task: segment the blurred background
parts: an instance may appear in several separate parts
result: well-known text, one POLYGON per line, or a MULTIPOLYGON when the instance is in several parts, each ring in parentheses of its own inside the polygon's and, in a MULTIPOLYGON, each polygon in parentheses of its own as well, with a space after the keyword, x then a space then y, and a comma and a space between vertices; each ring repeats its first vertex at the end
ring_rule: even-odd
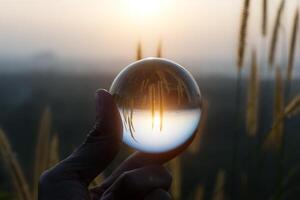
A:
MULTIPOLYGON (((300 199, 300 153, 299 144, 300 118, 298 114, 300 106, 299 14, 300 0, 87 0, 53 0, 49 1, 27 0, 2 0, 0 10, 0 149, 1 156, 0 175, 0 199, 36 199, 37 180, 41 172, 68 155, 85 137, 93 123, 94 115, 94 91, 99 88, 109 88, 115 76, 125 67, 132 62, 150 56, 164 57, 175 61, 187 68, 197 80, 209 114, 203 118, 203 126, 190 148, 179 157, 167 164, 175 177, 171 191, 175 200, 238 199, 300 199)), ((132 151, 125 146, 116 161, 106 173, 98 177, 92 185, 99 184, 118 162, 123 159, 132 151)))

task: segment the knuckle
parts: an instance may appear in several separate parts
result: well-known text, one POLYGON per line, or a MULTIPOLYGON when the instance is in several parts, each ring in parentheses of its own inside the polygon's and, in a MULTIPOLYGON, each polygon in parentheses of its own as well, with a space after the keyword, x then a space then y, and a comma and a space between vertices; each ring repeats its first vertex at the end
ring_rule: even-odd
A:
POLYGON ((131 176, 129 172, 124 172, 122 175, 122 180, 124 183, 128 183, 131 182, 132 177, 131 176))
POLYGON ((160 176, 163 177, 164 180, 166 184, 168 190, 169 187, 170 189, 173 179, 172 174, 170 172, 166 167, 161 167, 160 170, 160 176))
POLYGON ((43 172, 39 179, 39 188, 44 189, 50 187, 52 184, 52 180, 51 173, 52 175, 51 171, 46 171, 44 172, 43 172))
POLYGON ((166 197, 163 199, 171 199, 171 195, 166 191, 162 189, 158 189, 157 188, 156 193, 162 195, 160 196, 166 197))
POLYGON ((58 182, 60 178, 61 174, 59 167, 53 167, 53 168, 46 170, 40 175, 39 180, 39 186, 42 187, 49 187, 54 184, 58 182))
POLYGON ((128 172, 124 172, 122 175, 122 180, 123 186, 126 186, 124 187, 128 186, 133 187, 133 188, 137 186, 136 184, 137 184, 136 178, 132 173, 128 172))

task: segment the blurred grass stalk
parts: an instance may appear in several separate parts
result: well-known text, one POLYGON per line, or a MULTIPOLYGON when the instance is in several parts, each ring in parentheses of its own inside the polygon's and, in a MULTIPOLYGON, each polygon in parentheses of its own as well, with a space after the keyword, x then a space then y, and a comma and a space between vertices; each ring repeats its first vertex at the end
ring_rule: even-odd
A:
POLYGON ((297 35, 299 20, 299 9, 298 7, 295 13, 292 29, 291 34, 290 46, 289 51, 288 61, 287 72, 287 76, 286 81, 287 79, 286 94, 286 98, 288 101, 289 97, 291 88, 292 74, 294 66, 295 50, 296 45, 297 41, 297 35))
POLYGON ((244 5, 243 3, 241 18, 239 35, 237 56, 237 80, 236 85, 235 116, 236 130, 234 130, 233 137, 233 145, 231 163, 232 170, 231 193, 231 198, 235 200, 237 199, 235 191, 237 179, 238 167, 238 162, 237 164, 238 156, 239 129, 240 123, 239 124, 240 119, 240 110, 242 83, 242 66, 243 68, 246 46, 247 31, 249 14, 250 4, 250 0, 244 0, 244 5))
POLYGON ((49 107, 46 107, 43 113, 39 126, 38 138, 36 148, 35 166, 32 193, 29 188, 29 185, 24 175, 21 167, 16 157, 6 136, 2 129, 0 129, 0 152, 3 156, 5 162, 10 173, 13 185, 16 192, 15 195, 21 200, 37 200, 38 184, 39 177, 42 173, 42 172, 59 162, 59 139, 57 134, 53 134, 52 138, 50 140, 51 127, 52 123, 51 122, 52 115, 49 107))
POLYGON ((34 176, 33 195, 35 199, 37 199, 38 187, 38 183, 40 175, 49 167, 49 145, 51 130, 51 120, 52 114, 50 108, 47 106, 44 111, 39 125, 39 129, 36 147, 35 152, 35 161, 34 176))
MULTIPOLYGON (((287 179, 288 179, 292 178, 290 176, 294 174, 295 169, 291 169, 288 174, 287 178, 284 178, 284 171, 285 155, 285 151, 286 139, 285 137, 286 133, 282 133, 281 135, 275 135, 276 133, 277 126, 280 126, 281 122, 282 124, 286 118, 290 118, 300 113, 300 95, 298 95, 291 101, 289 103, 281 113, 279 117, 274 121, 270 131, 267 136, 264 148, 268 148, 272 150, 275 150, 268 143, 272 144, 278 148, 276 149, 279 153, 278 168, 278 176, 276 184, 275 193, 272 197, 271 199, 273 200, 277 200, 281 199, 282 195, 285 191, 284 187, 287 183, 287 179), (274 134, 274 136, 271 135, 274 134)), ((295 170, 298 171, 298 168, 295 170)))
POLYGON ((162 56, 162 39, 160 39, 158 44, 156 53, 156 57, 161 58, 162 56))
MULTIPOLYGON (((261 148, 265 151, 269 150, 275 152, 279 152, 282 147, 283 139, 283 134, 284 121, 282 117, 282 115, 284 107, 284 89, 282 77, 280 69, 280 67, 277 67, 276 70, 275 86, 274 97, 273 119, 272 127, 270 129, 267 134, 266 133, 262 142, 262 147, 259 148, 261 148)), ((265 159, 265 154, 261 153, 260 154, 259 166, 258 170, 260 170, 260 174, 262 174, 263 162, 265 159)), ((278 172, 281 164, 279 160, 278 166, 274 166, 278 168, 278 172)), ((279 184, 280 180, 279 180, 274 184, 279 184)), ((277 173, 280 174, 281 172, 277 173)))
POLYGON ((204 200, 204 193, 205 191, 203 186, 202 185, 198 185, 196 188, 194 196, 194 200, 204 200))
POLYGON ((300 95, 299 95, 295 97, 294 98, 291 102, 290 100, 290 102, 286 107, 284 111, 284 116, 288 117, 289 118, 293 117, 300 113, 300 95))
POLYGON ((215 187, 213 195, 212 200, 225 200, 224 186, 225 184, 225 171, 222 169, 220 169, 217 174, 216 178, 215 187))
POLYGON ((270 48, 269 53, 269 67, 272 68, 274 63, 275 55, 276 50, 278 41, 279 27, 280 27, 282 14, 285 6, 285 0, 281 0, 281 2, 277 11, 276 16, 275 25, 274 23, 272 35, 270 48))
POLYGON ((136 51, 136 59, 137 61, 142 59, 143 57, 142 48, 142 44, 140 40, 139 40, 137 44, 136 51))
POLYGON ((265 37, 267 34, 268 18, 268 0, 262 0, 262 5, 263 3, 262 8, 262 35, 265 37))
POLYGON ((240 27, 239 37, 238 54, 237 67, 238 65, 239 71, 242 67, 244 62, 244 59, 246 44, 247 30, 249 14, 250 0, 244 0, 244 3, 242 11, 240 27))
MULTIPOLYGON (((256 50, 253 50, 252 52, 251 67, 248 80, 247 96, 246 113, 245 120, 246 118, 246 132, 248 136, 252 138, 256 138, 258 135, 259 122, 260 92, 260 85, 259 68, 257 62, 257 57, 256 50)), ((243 193, 242 193, 244 197, 249 195, 248 183, 248 179, 247 174, 242 174, 241 181, 241 186, 243 193)), ((249 158, 250 158, 253 150, 251 148, 251 140, 247 137, 246 144, 247 151, 246 154, 247 158, 249 158)), ((248 168, 250 165, 251 167, 251 163, 250 159, 246 160, 248 168)), ((257 149, 259 149, 259 145, 255 144, 257 149)), ((257 151, 259 150, 254 150, 257 151)))
POLYGON ((283 129, 284 123, 283 125, 283 120, 279 120, 282 116, 282 114, 284 107, 284 89, 282 77, 280 69, 281 68, 277 66, 276 71, 275 88, 273 116, 273 126, 268 134, 268 135, 264 143, 264 148, 267 149, 274 150, 278 150, 280 147, 283 133, 283 129))
POLYGON ((259 82, 258 69, 256 56, 256 52, 257 51, 253 50, 252 55, 251 72, 250 70, 248 85, 247 105, 246 112, 246 125, 247 133, 251 136, 256 136, 257 131, 258 127, 258 120, 259 100, 259 82))
POLYGON ((29 190, 29 185, 18 161, 15 154, 12 149, 10 143, 2 129, 0 129, 0 152, 2 155, 4 161, 9 172, 13 186, 15 191, 15 195, 17 196, 19 200, 32 200, 32 197, 29 190))
POLYGON ((49 167, 53 166, 59 162, 59 139, 57 134, 54 134, 51 139, 49 154, 49 160, 48 167, 49 167))
POLYGON ((181 166, 181 158, 180 156, 175 158, 169 162, 169 167, 171 172, 173 176, 173 180, 171 188, 171 193, 174 200, 181 200, 181 183, 182 179, 181 166))

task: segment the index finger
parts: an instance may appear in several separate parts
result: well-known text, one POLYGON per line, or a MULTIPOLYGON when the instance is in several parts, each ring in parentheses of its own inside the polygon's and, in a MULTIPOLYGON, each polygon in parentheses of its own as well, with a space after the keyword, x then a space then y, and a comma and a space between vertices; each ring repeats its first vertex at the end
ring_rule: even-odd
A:
POLYGON ((50 178, 56 182, 63 180, 69 180, 78 181, 87 185, 100 173, 105 169, 118 153, 121 140, 122 126, 121 118, 116 105, 113 100, 113 98, 106 90, 98 90, 96 93, 96 108, 97 114, 95 124, 83 143, 68 157, 49 170, 45 172, 41 178, 41 180, 46 180, 50 178))

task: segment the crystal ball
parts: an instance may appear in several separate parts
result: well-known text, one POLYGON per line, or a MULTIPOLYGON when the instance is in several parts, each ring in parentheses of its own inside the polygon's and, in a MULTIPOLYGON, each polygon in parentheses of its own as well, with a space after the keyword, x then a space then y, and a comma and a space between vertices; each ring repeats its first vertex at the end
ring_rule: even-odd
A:
POLYGON ((146 58, 133 63, 123 69, 117 76, 111 85, 110 92, 112 94, 117 105, 123 122, 123 142, 129 146, 139 151, 149 153, 164 153, 179 148, 190 140, 196 132, 200 122, 202 110, 201 98, 201 94, 198 86, 192 75, 182 66, 170 60, 159 58, 146 58))

